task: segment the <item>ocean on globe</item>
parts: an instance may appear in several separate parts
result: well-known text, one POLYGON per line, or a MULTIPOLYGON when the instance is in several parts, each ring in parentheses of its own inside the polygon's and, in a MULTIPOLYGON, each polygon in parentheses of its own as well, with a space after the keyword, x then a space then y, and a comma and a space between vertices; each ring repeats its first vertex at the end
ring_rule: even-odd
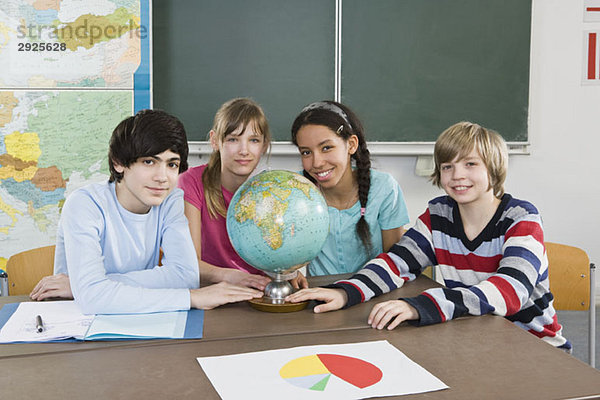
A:
POLYGON ((228 208, 226 223, 230 240, 237 253, 249 264, 263 271, 273 273, 286 273, 292 271, 291 267, 306 263, 314 259, 324 245, 329 229, 329 216, 326 202, 316 186, 303 176, 286 170, 271 170, 261 172, 248 180, 236 191, 228 208))

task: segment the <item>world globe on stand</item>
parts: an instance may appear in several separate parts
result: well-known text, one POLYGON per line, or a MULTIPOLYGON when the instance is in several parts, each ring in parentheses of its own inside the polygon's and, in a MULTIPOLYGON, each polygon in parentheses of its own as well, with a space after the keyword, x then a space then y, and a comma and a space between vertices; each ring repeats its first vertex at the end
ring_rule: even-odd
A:
POLYGON ((247 263, 271 276, 278 274, 288 274, 315 258, 325 243, 329 230, 329 216, 326 202, 317 187, 302 175, 284 170, 269 170, 262 172, 247 180, 235 193, 228 208, 226 223, 229 238, 235 250, 247 263))

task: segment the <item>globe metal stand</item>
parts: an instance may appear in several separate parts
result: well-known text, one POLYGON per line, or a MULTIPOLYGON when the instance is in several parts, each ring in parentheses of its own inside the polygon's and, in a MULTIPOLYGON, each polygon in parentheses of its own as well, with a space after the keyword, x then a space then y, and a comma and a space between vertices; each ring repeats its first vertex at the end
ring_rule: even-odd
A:
POLYGON ((260 311, 273 312, 292 312, 299 311, 307 307, 308 301, 294 303, 286 302, 284 298, 291 294, 294 290, 292 286, 287 280, 292 279, 297 275, 298 271, 296 270, 291 273, 266 273, 273 279, 264 289, 265 294, 262 298, 249 300, 250 306, 260 311))

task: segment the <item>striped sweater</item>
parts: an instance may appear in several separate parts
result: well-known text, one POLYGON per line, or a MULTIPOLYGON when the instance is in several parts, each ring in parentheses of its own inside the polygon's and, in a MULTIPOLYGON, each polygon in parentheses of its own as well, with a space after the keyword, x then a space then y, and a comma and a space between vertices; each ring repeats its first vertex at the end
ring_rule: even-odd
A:
POLYGON ((429 289, 414 298, 402 298, 418 310, 421 319, 412 323, 424 325, 442 322, 465 315, 481 315, 492 313, 506 318, 556 347, 571 348, 571 344, 561 335, 562 327, 558 324, 553 304, 553 296, 549 290, 548 263, 545 251, 541 218, 537 210, 531 203, 513 198, 505 193, 496 212, 488 224, 473 241, 466 237, 456 202, 446 195, 429 201, 428 209, 418 218, 416 223, 388 253, 383 253, 369 262, 350 279, 336 282, 333 286, 344 289, 349 297, 346 307, 362 302, 402 286, 404 282, 415 279, 426 266, 437 265, 446 287, 429 289))

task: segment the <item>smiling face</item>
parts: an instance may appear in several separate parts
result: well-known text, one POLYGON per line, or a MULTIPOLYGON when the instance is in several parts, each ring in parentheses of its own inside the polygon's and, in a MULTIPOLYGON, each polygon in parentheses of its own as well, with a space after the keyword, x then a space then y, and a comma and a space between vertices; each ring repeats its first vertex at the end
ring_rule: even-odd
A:
POLYGON ((457 202, 462 207, 481 204, 488 204, 495 199, 490 182, 488 170, 478 151, 474 148, 469 154, 462 158, 455 157, 452 161, 440 164, 440 184, 447 194, 457 202))
POLYGON ((160 205, 177 184, 179 174, 180 156, 169 149, 157 155, 142 157, 139 158, 127 168, 114 163, 114 168, 118 173, 123 174, 122 179, 116 183, 116 193, 119 203, 128 211, 139 214, 144 214, 148 212, 152 206, 156 206, 160 205))
POLYGON ((214 150, 219 150, 221 157, 221 177, 222 185, 228 190, 233 191, 242 183, 244 182, 257 166, 262 155, 266 150, 267 145, 262 134, 258 133, 253 123, 248 123, 242 133, 243 126, 239 126, 236 130, 224 137, 222 142, 218 142, 213 131, 211 131, 210 136, 211 144, 214 150), (232 185, 237 187, 230 187, 230 182, 236 182, 232 185))
POLYGON ((341 184, 352 184, 351 155, 356 152, 358 144, 358 140, 357 136, 353 135, 346 141, 333 131, 327 127, 322 125, 304 125, 297 131, 296 142, 301 156, 303 168, 318 182, 322 189, 331 189, 341 184))

